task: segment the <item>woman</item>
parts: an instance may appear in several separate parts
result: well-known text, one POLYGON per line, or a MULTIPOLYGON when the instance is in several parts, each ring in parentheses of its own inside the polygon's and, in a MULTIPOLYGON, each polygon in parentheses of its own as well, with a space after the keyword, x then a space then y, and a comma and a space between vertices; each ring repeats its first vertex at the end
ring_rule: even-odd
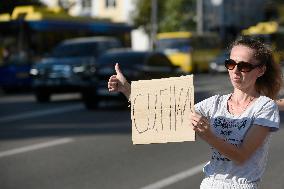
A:
MULTIPOLYGON (((192 116, 192 126, 198 135, 211 146, 212 152, 211 158, 204 168, 205 177, 202 182, 200 188, 203 189, 232 188, 245 189, 257 189, 261 178, 264 172, 267 160, 269 140, 272 132, 279 129, 279 113, 277 105, 274 101, 282 85, 281 72, 278 64, 273 61, 272 51, 260 42, 248 37, 241 37, 232 44, 231 48, 230 59, 225 61, 225 65, 228 70, 230 79, 233 87, 233 92, 226 95, 215 95, 195 105, 196 112, 192 116)), ((115 66, 117 75, 111 76, 108 83, 109 91, 119 91, 129 98, 131 90, 130 86, 119 69, 118 65, 115 66)))

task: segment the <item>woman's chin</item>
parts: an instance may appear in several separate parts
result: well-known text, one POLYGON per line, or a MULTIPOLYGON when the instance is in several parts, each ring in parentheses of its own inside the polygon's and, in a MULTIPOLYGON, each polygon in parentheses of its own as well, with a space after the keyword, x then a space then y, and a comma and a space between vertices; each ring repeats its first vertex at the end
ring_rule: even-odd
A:
POLYGON ((242 86, 242 83, 241 82, 231 81, 232 84, 234 88, 240 89, 244 88, 242 86))

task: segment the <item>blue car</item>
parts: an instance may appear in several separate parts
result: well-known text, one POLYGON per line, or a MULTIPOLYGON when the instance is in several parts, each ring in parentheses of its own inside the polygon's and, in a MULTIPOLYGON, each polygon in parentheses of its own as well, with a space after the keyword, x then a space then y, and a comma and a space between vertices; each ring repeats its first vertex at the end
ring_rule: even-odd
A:
POLYGON ((0 67, 0 86, 3 91, 6 92, 16 91, 20 89, 23 90, 30 89, 32 80, 30 74, 29 74, 32 64, 27 62, 7 62, 7 63, 1 66, 0 67))

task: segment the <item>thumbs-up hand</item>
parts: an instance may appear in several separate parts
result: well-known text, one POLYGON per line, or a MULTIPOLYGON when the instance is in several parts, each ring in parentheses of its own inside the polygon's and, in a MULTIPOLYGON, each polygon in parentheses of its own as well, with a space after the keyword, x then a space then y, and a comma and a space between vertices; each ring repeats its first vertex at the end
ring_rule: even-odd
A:
POLYGON ((109 78, 108 85, 109 92, 121 92, 129 99, 130 94, 131 90, 131 86, 130 85, 121 71, 118 63, 116 63, 115 67, 116 75, 113 75, 109 78))

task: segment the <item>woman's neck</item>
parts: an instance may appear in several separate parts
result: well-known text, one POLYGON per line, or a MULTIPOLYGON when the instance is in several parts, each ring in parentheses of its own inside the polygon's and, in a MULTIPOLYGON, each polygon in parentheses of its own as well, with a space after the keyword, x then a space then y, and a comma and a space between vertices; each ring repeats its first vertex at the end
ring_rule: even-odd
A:
POLYGON ((258 92, 256 90, 252 89, 253 90, 244 91, 237 89, 235 89, 232 95, 233 98, 235 102, 244 102, 250 100, 252 98, 258 98, 260 96, 258 92))
POLYGON ((250 105, 253 102, 261 95, 254 90, 246 91, 246 92, 239 90, 235 89, 228 101, 228 110, 231 114, 235 115, 239 115, 243 113, 250 105))

